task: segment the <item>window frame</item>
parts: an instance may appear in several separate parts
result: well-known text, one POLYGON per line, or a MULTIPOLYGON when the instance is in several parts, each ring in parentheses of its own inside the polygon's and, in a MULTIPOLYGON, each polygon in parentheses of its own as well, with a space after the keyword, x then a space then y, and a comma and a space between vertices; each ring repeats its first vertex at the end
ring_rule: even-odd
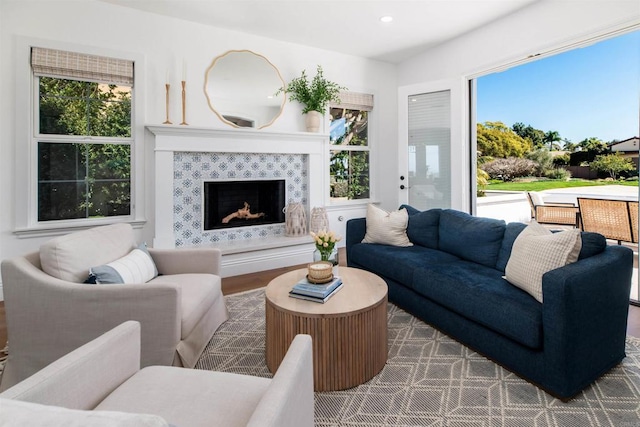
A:
MULTIPOLYGON (((353 146, 347 145, 343 146, 333 145, 329 136, 327 139, 326 164, 327 177, 326 196, 325 194, 327 207, 341 207, 355 205, 364 205, 372 203, 376 200, 375 171, 375 136, 377 133, 377 117, 374 105, 368 111, 365 105, 356 105, 352 104, 344 105, 340 103, 330 103, 328 109, 329 116, 331 108, 344 108, 354 110, 358 107, 365 107, 359 110, 368 112, 368 119, 367 142, 367 146, 353 146), (369 197, 360 199, 343 200, 335 199, 330 196, 330 185, 331 173, 330 168, 332 151, 368 152, 369 174, 369 197)), ((371 91, 355 92, 347 91, 343 93, 347 95, 351 93, 357 95, 360 93, 371 97, 374 101, 377 95, 371 91)), ((328 125, 331 125, 329 120, 328 125)))
POLYGON ((16 165, 26 165, 26 167, 16 166, 15 173, 15 217, 14 234, 21 238, 47 236, 103 225, 125 222, 139 228, 146 224, 144 194, 144 125, 142 121, 144 100, 144 58, 139 54, 31 38, 19 38, 16 42, 15 88, 16 92, 16 106, 15 111, 16 133, 15 143, 16 165), (32 46, 129 60, 134 62, 134 81, 131 94, 131 135, 128 139, 131 147, 130 202, 130 215, 108 217, 38 221, 38 142, 81 142, 90 143, 123 142, 121 138, 39 134, 39 77, 34 74, 31 68, 30 59, 32 46))

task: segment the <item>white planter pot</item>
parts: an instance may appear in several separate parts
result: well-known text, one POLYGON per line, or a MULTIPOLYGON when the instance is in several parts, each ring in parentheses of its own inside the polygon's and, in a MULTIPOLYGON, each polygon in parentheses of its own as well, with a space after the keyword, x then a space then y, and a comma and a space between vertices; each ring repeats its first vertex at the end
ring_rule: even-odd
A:
POLYGON ((320 112, 314 111, 309 111, 305 116, 305 124, 307 132, 318 132, 320 128, 321 121, 322 115, 320 112))

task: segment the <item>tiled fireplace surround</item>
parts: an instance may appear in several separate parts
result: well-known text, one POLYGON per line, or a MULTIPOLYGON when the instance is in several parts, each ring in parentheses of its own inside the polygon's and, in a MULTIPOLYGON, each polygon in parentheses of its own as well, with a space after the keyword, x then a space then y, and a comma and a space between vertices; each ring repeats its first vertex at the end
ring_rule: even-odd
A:
POLYGON ((273 179, 285 179, 286 203, 299 202, 305 206, 308 216, 311 207, 325 205, 324 184, 328 178, 324 167, 328 141, 328 135, 300 132, 292 133, 247 129, 220 129, 177 126, 147 126, 154 137, 155 195, 155 227, 154 248, 167 248, 198 246, 219 247, 222 251, 222 276, 225 277, 309 262, 312 258, 313 246, 310 236, 286 237, 284 224, 275 224, 204 231, 203 226, 203 181, 227 181, 273 179))

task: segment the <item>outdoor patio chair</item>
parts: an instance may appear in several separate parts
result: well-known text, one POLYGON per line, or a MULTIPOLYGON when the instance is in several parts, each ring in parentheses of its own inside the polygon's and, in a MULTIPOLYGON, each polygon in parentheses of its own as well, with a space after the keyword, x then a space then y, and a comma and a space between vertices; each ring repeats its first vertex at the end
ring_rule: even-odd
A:
POLYGON ((628 206, 630 215, 632 234, 633 243, 639 243, 639 232, 638 227, 639 217, 638 202, 628 202, 628 206))
POLYGON ((569 225, 575 227, 579 227, 579 209, 573 203, 559 203, 561 202, 547 203, 544 202, 541 194, 537 192, 527 192, 528 200, 530 204, 532 218, 541 224, 564 225, 569 225))
POLYGON ((638 243, 637 227, 638 217, 638 203, 619 200, 598 199, 586 198, 578 198, 578 202, 580 210, 582 229, 585 231, 601 233, 606 239, 617 240, 619 245, 622 241, 627 242, 638 243), (635 214, 630 213, 635 209, 635 214), (633 207, 629 205, 635 203, 633 207))

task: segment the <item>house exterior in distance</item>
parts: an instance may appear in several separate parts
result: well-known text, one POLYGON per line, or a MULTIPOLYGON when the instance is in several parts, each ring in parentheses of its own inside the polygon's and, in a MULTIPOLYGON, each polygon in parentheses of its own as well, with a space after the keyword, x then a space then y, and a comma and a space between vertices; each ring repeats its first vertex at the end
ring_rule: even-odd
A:
POLYGON ((636 168, 638 168, 639 162, 639 148, 640 138, 636 136, 620 141, 611 143, 609 147, 612 152, 619 152, 626 158, 631 158, 634 163, 636 168))

